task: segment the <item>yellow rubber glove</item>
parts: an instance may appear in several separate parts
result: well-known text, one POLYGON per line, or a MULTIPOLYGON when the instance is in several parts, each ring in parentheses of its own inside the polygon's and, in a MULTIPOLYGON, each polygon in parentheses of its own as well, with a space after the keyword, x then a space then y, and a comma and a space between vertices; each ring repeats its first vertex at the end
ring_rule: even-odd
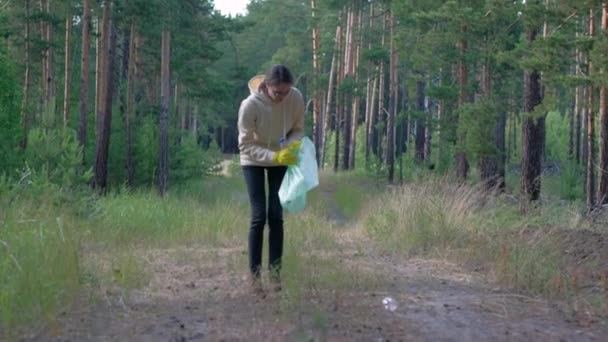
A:
POLYGON ((283 165, 289 166, 293 165, 297 163, 297 156, 302 142, 298 140, 294 142, 287 147, 281 150, 276 153, 274 159, 278 164, 283 165))

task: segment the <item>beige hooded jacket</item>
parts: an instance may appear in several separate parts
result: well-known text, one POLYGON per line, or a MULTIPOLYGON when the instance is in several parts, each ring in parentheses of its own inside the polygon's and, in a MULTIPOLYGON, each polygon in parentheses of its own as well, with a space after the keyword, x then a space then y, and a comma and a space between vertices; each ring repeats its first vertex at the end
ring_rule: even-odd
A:
POLYGON ((279 103, 274 103, 265 93, 258 90, 259 85, 263 80, 265 76, 256 76, 249 81, 250 95, 241 102, 238 117, 238 128, 239 132, 238 139, 241 165, 266 166, 278 166, 274 160, 275 152, 287 146, 292 142, 302 138, 304 133, 304 101, 301 92, 293 86, 287 96, 279 103))

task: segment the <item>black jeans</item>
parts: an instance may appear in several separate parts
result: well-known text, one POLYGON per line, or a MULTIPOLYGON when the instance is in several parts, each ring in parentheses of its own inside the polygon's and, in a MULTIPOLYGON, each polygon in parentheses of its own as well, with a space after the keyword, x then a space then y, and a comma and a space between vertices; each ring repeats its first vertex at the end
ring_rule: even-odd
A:
POLYGON ((243 166, 242 168, 247 185, 251 208, 251 217, 248 243, 249 241, 249 262, 250 270, 255 277, 260 275, 263 244, 263 234, 266 221, 269 225, 269 269, 278 275, 281 267, 281 260, 283 249, 283 213, 278 194, 279 189, 288 167, 282 166, 272 167, 250 166, 243 166), (268 195, 268 209, 266 205, 266 189, 265 175, 267 173, 269 194, 268 195))

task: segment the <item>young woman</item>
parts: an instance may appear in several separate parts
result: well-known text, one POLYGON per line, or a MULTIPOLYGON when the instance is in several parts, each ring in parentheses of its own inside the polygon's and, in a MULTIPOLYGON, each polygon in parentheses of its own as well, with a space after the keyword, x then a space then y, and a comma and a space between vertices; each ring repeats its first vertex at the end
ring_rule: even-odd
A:
POLYGON ((260 277, 263 241, 263 232, 267 221, 269 226, 269 263, 270 277, 274 290, 280 290, 280 273, 283 248, 283 211, 279 200, 278 191, 288 166, 296 163, 300 142, 304 132, 304 102, 302 94, 293 85, 294 81, 292 73, 283 65, 274 65, 265 76, 256 76, 249 81, 250 95, 241 103, 238 120, 240 160, 248 190, 251 209, 251 217, 248 242, 249 250, 249 264, 254 293, 263 294, 263 290, 260 277), (268 207, 266 193, 266 177, 268 184, 268 207))

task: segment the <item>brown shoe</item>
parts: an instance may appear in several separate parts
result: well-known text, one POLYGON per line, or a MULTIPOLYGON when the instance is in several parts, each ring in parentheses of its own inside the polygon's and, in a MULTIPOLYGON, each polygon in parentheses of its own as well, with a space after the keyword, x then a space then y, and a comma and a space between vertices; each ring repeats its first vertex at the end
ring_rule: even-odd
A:
POLYGON ((282 290, 281 279, 279 274, 277 273, 272 273, 269 278, 270 282, 270 286, 273 291, 275 292, 279 292, 282 290))
POLYGON ((250 284, 251 290, 254 295, 258 297, 264 298, 265 296, 265 292, 262 283, 261 278, 257 276, 250 276, 250 284))

